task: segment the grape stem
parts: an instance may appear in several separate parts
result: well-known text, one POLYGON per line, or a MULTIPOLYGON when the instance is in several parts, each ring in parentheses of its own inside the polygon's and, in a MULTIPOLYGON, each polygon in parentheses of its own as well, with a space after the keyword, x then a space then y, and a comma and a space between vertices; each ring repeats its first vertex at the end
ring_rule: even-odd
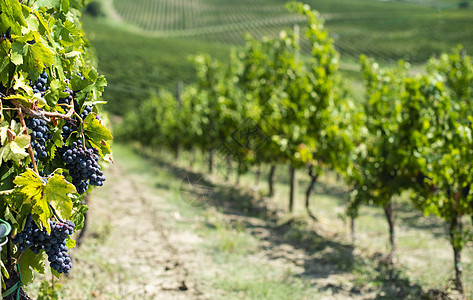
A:
POLYGON ((20 252, 19 256, 17 256, 19 257, 15 259, 14 257, 11 258, 13 262, 13 264, 18 264, 20 259, 24 253, 25 252, 20 252))
POLYGON ((72 105, 69 110, 66 114, 62 114, 57 112, 53 112, 41 111, 28 108, 24 106, 17 101, 12 101, 15 106, 19 109, 25 114, 36 118, 42 119, 48 122, 50 122, 50 118, 59 118, 69 120, 71 120, 71 118, 74 113, 74 108, 72 105))
POLYGON ((82 118, 78 114, 74 112, 74 115, 77 116, 77 117, 80 121, 81 137, 82 135, 83 145, 85 149, 86 147, 85 138, 83 126, 83 122, 82 118))

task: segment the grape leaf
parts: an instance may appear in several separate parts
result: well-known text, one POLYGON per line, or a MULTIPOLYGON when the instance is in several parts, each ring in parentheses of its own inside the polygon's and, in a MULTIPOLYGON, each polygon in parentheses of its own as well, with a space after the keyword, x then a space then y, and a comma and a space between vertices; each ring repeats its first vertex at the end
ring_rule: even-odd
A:
POLYGON ((10 65, 10 59, 9 55, 11 48, 11 44, 9 40, 5 40, 1 42, 0 43, 0 80, 2 84, 2 85, 6 86, 9 79, 8 70, 5 69, 10 65))
POLYGON ((32 282, 34 278, 34 271, 44 274, 45 268, 43 258, 43 251, 36 255, 28 248, 23 253, 19 261, 19 265, 22 279, 24 286, 32 282))
MULTIPOLYGON (((50 89, 44 96, 45 99, 48 105, 52 107, 56 106, 57 102, 58 102, 59 98, 64 97, 68 94, 63 92, 65 89, 67 85, 66 83, 61 81, 57 79, 55 79, 51 81, 50 85, 50 89)), ((67 111, 67 109, 63 107, 66 111, 67 111)))
POLYGON ((63 219, 69 219, 72 214, 72 207, 73 205, 69 195, 76 192, 75 186, 65 180, 64 176, 56 173, 45 183, 33 170, 29 169, 15 178, 13 182, 17 185, 16 189, 26 196, 26 203, 33 203, 32 213, 37 214, 39 217, 43 226, 50 232, 49 225, 47 221, 52 215, 49 205, 53 207, 58 215, 63 219))
POLYGON ((27 98, 22 95, 18 94, 13 94, 15 95, 10 95, 6 97, 5 97, 2 99, 9 100, 15 100, 21 102, 21 104, 22 104, 27 107, 31 107, 31 103, 30 102, 27 98))
POLYGON ((38 21, 38 30, 41 35, 44 36, 46 35, 51 43, 54 43, 54 40, 52 40, 49 34, 49 32, 50 28, 48 24, 44 19, 42 15, 36 10, 33 10, 33 13, 36 18, 38 21))
POLYGON ((95 113, 91 113, 84 119, 84 132, 88 139, 90 144, 94 147, 99 149, 101 156, 112 153, 110 147, 107 141, 114 139, 109 129, 102 124, 101 120, 97 119, 97 115, 95 113))
POLYGON ((11 28, 11 33, 17 34, 21 34, 21 27, 27 25, 24 18, 21 5, 18 1, 14 1, 0 0, 0 11, 2 11, 2 14, 0 14, 0 33, 5 33, 8 28, 11 28))
POLYGON ((54 35, 56 36, 56 40, 59 40, 62 45, 68 47, 66 46, 71 46, 77 44, 79 39, 81 35, 80 31, 75 27, 73 23, 67 20, 63 23, 61 20, 57 20, 53 32, 54 30, 54 35))
POLYGON ((101 120, 97 119, 97 114, 93 113, 89 113, 91 114, 88 114, 84 121, 84 131, 88 137, 94 141, 100 143, 102 139, 103 140, 111 140, 114 138, 113 137, 109 129, 102 124, 101 120))
POLYGON ((28 94, 33 94, 33 90, 31 86, 29 85, 28 80, 27 80, 22 72, 15 74, 14 78, 14 82, 13 89, 16 90, 20 89, 22 90, 28 94))
POLYGON ((23 134, 15 137, 12 141, 8 143, 0 149, 0 166, 2 161, 7 161, 9 160, 18 161, 28 156, 26 149, 30 143, 30 136, 23 134))
POLYGON ((86 100, 88 104, 95 104, 96 101, 98 101, 103 91, 105 86, 107 86, 107 82, 104 76, 99 76, 96 69, 94 68, 87 70, 82 70, 83 75, 84 79, 76 75, 71 79, 72 90, 80 90, 80 92, 75 95, 75 98, 78 102, 81 106, 86 100))
POLYGON ((64 11, 66 14, 69 10, 70 6, 69 0, 63 0, 61 1, 61 5, 62 11, 64 11))
POLYGON ((32 203, 33 205, 31 213, 38 215, 41 221, 42 225, 46 228, 47 232, 50 232, 50 228, 48 220, 52 215, 49 205, 45 197, 43 198, 44 184, 40 177, 30 169, 26 169, 28 170, 19 175, 15 178, 13 182, 17 185, 15 189, 21 193, 26 196, 25 203, 32 203))
MULTIPOLYGON (((23 69, 32 75, 32 77, 37 77, 42 71, 44 66, 51 67, 53 63, 53 54, 51 50, 46 47, 43 43, 39 34, 33 31, 29 31, 28 33, 23 36, 11 36, 14 38, 14 42, 12 44, 12 56, 22 55, 23 59, 23 63, 21 65, 22 69, 23 69)), ((16 63, 15 64, 18 64, 18 60, 16 63)))
POLYGON ((59 9, 61 4, 61 0, 38 0, 34 3, 34 7, 37 9, 43 7, 50 8, 54 8, 55 10, 59 9))
POLYGON ((43 183, 41 179, 33 170, 28 168, 26 171, 16 177, 13 181, 17 186, 16 188, 23 194, 27 196, 27 202, 31 202, 36 199, 41 197, 42 187, 43 183))
POLYGON ((76 193, 75 187, 70 183, 65 180, 64 176, 56 174, 50 178, 47 183, 44 190, 44 196, 48 202, 52 205, 59 217, 63 219, 68 219, 71 217, 73 204, 68 194, 76 193))
POLYGON ((70 238, 69 237, 66 241, 66 245, 68 248, 70 250, 76 247, 76 241, 74 239, 70 238))

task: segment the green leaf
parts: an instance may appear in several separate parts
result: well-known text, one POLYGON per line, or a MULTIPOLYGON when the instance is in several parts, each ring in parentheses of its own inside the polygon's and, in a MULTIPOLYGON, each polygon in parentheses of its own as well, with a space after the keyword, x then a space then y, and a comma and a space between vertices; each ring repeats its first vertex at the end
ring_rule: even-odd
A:
POLYGON ((16 34, 21 34, 21 27, 27 25, 24 18, 22 10, 22 5, 17 1, 0 0, 0 11, 3 11, 0 15, 0 31, 2 34, 5 33, 8 28, 11 28, 11 33, 16 34))
POLYGON ((99 151, 100 156, 104 157, 105 159, 110 162, 110 158, 106 158, 105 156, 108 154, 111 154, 111 148, 109 144, 104 140, 103 140, 99 143, 95 143, 94 141, 90 140, 89 139, 89 143, 90 143, 92 147, 97 148, 99 151))
POLYGON ((62 0, 61 5, 62 10, 65 14, 66 13, 69 11, 70 5, 69 0, 62 0))
POLYGON ((56 38, 63 46, 71 46, 76 44, 80 41, 81 35, 80 31, 79 31, 73 23, 67 20, 63 23, 61 20, 57 20, 57 21, 53 30, 56 38))
POLYGON ((14 188, 13 180, 15 177, 15 173, 13 168, 9 168, 6 164, 2 164, 0 168, 0 193, 7 193, 11 192, 14 188))
POLYGON ((60 276, 60 275, 55 269, 51 268, 51 273, 57 278, 61 277, 60 276))
POLYGON ((76 226, 75 225, 75 230, 80 230, 83 228, 85 219, 84 215, 88 210, 88 209, 87 205, 81 205, 79 200, 79 208, 75 211, 74 212, 71 218, 71 220, 76 226))
POLYGON ((10 144, 10 148, 14 156, 19 155, 20 157, 24 157, 28 155, 27 151, 26 153, 26 148, 28 148, 30 144, 31 140, 29 135, 24 134, 16 137, 15 138, 10 144))
POLYGON ((24 96, 20 94, 13 94, 15 95, 10 95, 6 97, 5 97, 2 99, 9 100, 15 100, 21 102, 24 106, 29 107, 31 106, 29 99, 24 96))
MULTIPOLYGON (((56 106, 57 102, 58 102, 59 98, 64 97, 68 94, 63 92, 65 89, 67 85, 66 83, 61 81, 57 79, 55 79, 51 81, 50 85, 50 89, 44 96, 45 99, 47 103, 50 107, 52 107, 56 106)), ((67 110, 64 106, 63 109, 67 110)))
POLYGON ((44 197, 51 205, 55 210, 61 219, 68 219, 71 217, 73 204, 68 194, 76 193, 75 187, 70 183, 65 180, 64 176, 56 174, 49 179, 44 190, 44 197))
POLYGON ((27 80, 22 72, 18 73, 16 73, 14 77, 14 83, 13 88, 14 90, 18 90, 20 89, 27 93, 28 94, 33 94, 33 90, 31 86, 29 84, 28 80, 27 80))
POLYGON ((110 145, 106 142, 111 139, 112 141, 113 137, 109 129, 102 124, 100 119, 95 118, 98 116, 94 113, 90 113, 84 120, 84 132, 87 137, 90 144, 94 147, 98 148, 102 156, 106 155, 111 153, 110 145))
POLYGON ((75 95, 75 97, 81 107, 85 100, 89 105, 95 104, 100 98, 104 89, 107 84, 106 80, 103 76, 99 76, 96 69, 93 68, 88 70, 82 70, 84 78, 83 79, 76 75, 71 79, 71 85, 73 90, 80 90, 80 92, 75 95))
POLYGON ((37 0, 36 2, 35 0, 34 7, 37 9, 44 7, 47 8, 52 8, 56 10, 60 8, 61 2, 61 0, 37 0))
POLYGON ((1 83, 5 86, 7 86, 7 80, 9 79, 8 72, 8 66, 10 66, 11 59, 9 53, 10 55, 11 49, 11 44, 9 40, 4 40, 4 41, 0 43, 0 79, 1 83))
POLYGON ((31 74, 33 78, 37 77, 39 73, 41 73, 44 67, 51 67, 53 63, 53 52, 43 44, 42 40, 39 34, 33 31, 29 31, 28 33, 23 36, 11 36, 15 40, 12 44, 12 56, 15 55, 15 57, 19 55, 23 56, 23 60, 22 69, 26 71, 31 74))
POLYGON ((103 140, 111 140, 114 138, 113 137, 110 131, 107 127, 102 124, 101 120, 97 119, 97 114, 93 113, 89 113, 91 114, 88 114, 84 121, 84 131, 88 137, 94 141, 99 143, 103 140))
POLYGON ((44 35, 48 35, 49 37, 49 32, 50 28, 48 24, 44 19, 42 14, 39 13, 39 11, 35 10, 33 12, 34 15, 38 21, 38 29, 40 34, 44 36, 44 35))
POLYGON ((70 238, 68 238, 66 242, 66 245, 68 248, 70 250, 76 247, 76 241, 74 239, 70 238))
POLYGON ((28 248, 23 253, 19 261, 19 265, 22 279, 24 286, 32 282, 33 282, 34 276, 34 271, 44 274, 45 270, 44 262, 43 251, 36 255, 28 248))

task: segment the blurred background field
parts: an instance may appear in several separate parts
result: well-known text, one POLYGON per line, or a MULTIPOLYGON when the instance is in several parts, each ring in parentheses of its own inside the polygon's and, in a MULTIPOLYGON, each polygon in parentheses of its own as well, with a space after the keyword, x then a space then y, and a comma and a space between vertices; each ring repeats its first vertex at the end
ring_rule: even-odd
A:
MULTIPOLYGON (((134 1, 120 0, 104 0, 94 5, 96 9, 90 9, 84 20, 84 26, 88 37, 95 47, 100 63, 100 69, 107 77, 109 86, 104 96, 109 99, 108 110, 121 114, 131 107, 130 103, 159 91, 163 87, 175 92, 178 81, 191 84, 196 78, 193 66, 188 61, 188 56, 205 52, 224 62, 229 62, 231 50, 243 47, 247 32, 257 38, 277 35, 281 29, 292 30, 294 24, 303 24, 303 18, 285 11, 285 1, 280 0, 234 1, 200 0, 138 0, 134 1)), ((456 0, 420 1, 334 0, 307 0, 312 8, 319 11, 341 55, 341 70, 355 81, 360 78, 358 60, 361 53, 371 56, 384 63, 394 64, 401 58, 415 65, 422 63, 432 56, 451 49, 460 43, 469 51, 473 50, 473 32, 468 28, 473 28, 473 2, 456 0)))
MULTIPOLYGON (((399 266, 387 270, 383 257, 389 248, 386 222, 381 209, 363 205, 357 220, 359 243, 352 244, 348 219, 345 215, 349 188, 329 170, 317 183, 310 207, 319 220, 312 223, 306 215, 301 201, 309 179, 300 171, 295 211, 291 218, 284 214, 289 191, 287 166, 279 164, 276 176, 276 195, 268 201, 265 179, 257 182, 254 168, 242 176, 238 185, 234 183, 237 175, 233 172, 229 182, 205 173, 206 157, 198 153, 197 158, 184 150, 178 160, 166 150, 155 151, 135 145, 121 145, 119 139, 114 149, 118 166, 103 191, 97 191, 92 195, 91 210, 97 209, 83 246, 75 251, 79 272, 74 274, 75 285, 64 284, 63 293, 72 299, 82 287, 91 298, 116 299, 152 299, 153 285, 170 291, 170 295, 193 299, 322 299, 441 299, 451 292, 453 268, 447 226, 439 219, 426 216, 414 209, 406 194, 396 198, 399 266), (142 249, 123 249, 140 253, 143 248, 154 260, 143 259, 138 266, 120 260, 120 254, 109 251, 122 242, 108 210, 98 208, 102 202, 119 212, 120 208, 114 196, 121 195, 123 186, 131 188, 123 194, 149 206, 162 220, 145 230, 160 232, 158 245, 153 248, 153 241, 141 239, 142 249), (201 176, 215 192, 210 200, 190 204, 181 196, 183 181, 190 176, 201 176), (176 282, 170 288, 163 282, 153 283, 145 274, 151 270, 164 279, 168 270, 179 270, 169 276, 176 282), (170 256, 161 250, 162 244, 180 249, 170 256), (173 240, 173 233, 184 240, 173 240), (90 275, 97 279, 90 285, 90 275)), ((275 0, 238 1, 210 0, 103 0, 92 2, 83 20, 86 33, 97 54, 100 71, 105 74, 109 84, 104 95, 110 103, 104 108, 112 113, 112 121, 119 122, 125 113, 136 109, 140 103, 165 89, 176 95, 179 81, 187 86, 196 81, 196 72, 188 57, 205 52, 225 63, 230 62, 231 52, 244 49, 245 33, 260 39, 266 36, 277 36, 281 30, 293 30, 294 25, 303 25, 302 17, 286 12, 285 1, 275 0)), ((319 11, 341 57, 340 67, 347 84, 352 85, 353 98, 362 101, 362 80, 358 61, 361 54, 371 56, 384 65, 393 66, 401 58, 411 63, 415 72, 429 58, 462 44, 470 54, 473 48, 473 1, 444 0, 408 1, 346 0, 306 0, 311 7, 319 11)), ((468 297, 473 297, 473 254, 470 242, 464 250, 464 273, 468 297)), ((267 177, 270 166, 263 166, 262 179, 267 177)), ((309 45, 301 44, 307 59, 309 45)), ((122 236, 132 240, 135 233, 122 236)), ((119 198, 126 204, 126 196, 119 198)))

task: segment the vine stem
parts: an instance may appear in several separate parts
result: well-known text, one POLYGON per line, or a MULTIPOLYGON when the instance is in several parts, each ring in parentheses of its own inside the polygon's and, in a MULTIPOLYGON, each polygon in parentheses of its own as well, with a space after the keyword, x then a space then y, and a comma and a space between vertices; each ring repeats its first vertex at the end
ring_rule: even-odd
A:
POLYGON ((50 118, 59 118, 69 120, 71 120, 71 118, 74 113, 74 107, 72 104, 71 106, 66 114, 62 114, 57 112, 50 112, 31 109, 24 106, 20 103, 15 100, 11 102, 20 110, 25 114, 28 115, 32 116, 36 118, 42 119, 48 122, 51 122, 50 118))
MULTIPOLYGON (((34 157, 34 153, 31 144, 31 142, 28 147, 28 152, 32 161, 33 166, 34 170, 38 175, 39 173, 36 162, 34 157)), ((23 115, 22 110, 21 108, 18 108, 18 116, 23 129, 22 128, 22 132, 26 132, 26 134, 28 134, 26 125, 24 119, 23 115)))
POLYGON ((74 114, 80 121, 80 124, 81 134, 83 142, 83 147, 86 148, 85 138, 83 126, 83 121, 84 121, 75 111, 74 114))

